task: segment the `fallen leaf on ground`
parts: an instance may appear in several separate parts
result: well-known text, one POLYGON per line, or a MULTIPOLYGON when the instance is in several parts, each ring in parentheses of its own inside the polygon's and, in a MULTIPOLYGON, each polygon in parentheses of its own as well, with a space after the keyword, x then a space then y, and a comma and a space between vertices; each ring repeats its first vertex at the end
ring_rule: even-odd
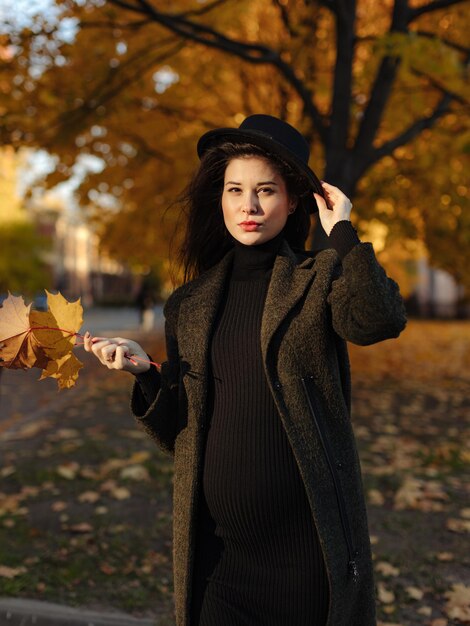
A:
POLYGON ((14 440, 22 440, 32 438, 36 436, 40 432, 50 427, 51 423, 50 419, 42 419, 25 425, 16 431, 9 433, 8 432, 3 434, 2 439, 7 441, 14 440))
POLYGON ((432 607, 426 605, 417 609, 417 613, 421 615, 426 615, 424 616, 430 617, 432 614, 432 607))
POLYGON ((470 532, 470 520, 457 518, 450 518, 446 520, 446 528, 453 532, 459 533, 463 533, 470 532))
POLYGON ((429 481, 419 478, 408 476, 395 495, 394 502, 394 510, 414 509, 425 512, 436 511, 440 511, 444 508, 441 501, 445 501, 449 500, 449 496, 445 492, 442 483, 435 481, 429 481))
POLYGON ((453 585, 452 589, 448 591, 444 594, 446 598, 448 598, 445 608, 445 610, 449 618, 458 620, 467 623, 470 621, 470 586, 466 586, 460 582, 453 585))
POLYGON ((27 570, 26 568, 21 566, 16 568, 8 567, 9 566, 0 565, 0 577, 9 578, 14 578, 14 577, 26 572, 27 570))
POLYGON ((15 473, 16 469, 15 466, 6 466, 0 470, 0 476, 4 478, 9 476, 14 473, 15 473))
POLYGON ((98 500, 99 500, 101 496, 97 492, 91 491, 87 491, 80 494, 77 499, 81 502, 90 503, 94 503, 98 500))
POLYGON ((386 588, 382 582, 378 582, 377 587, 378 594, 377 595, 380 602, 386 604, 392 603, 395 599, 394 592, 386 588))
POLYGON ((65 502, 61 501, 57 501, 53 503, 52 502, 51 508, 53 511, 58 512, 65 510, 68 506, 69 505, 65 502))
POLYGON ((8 494, 0 493, 0 516, 4 515, 7 513, 16 513, 22 500, 21 494, 8 494))
POLYGON ((123 468, 120 473, 120 478, 125 479, 130 479, 136 481, 148 481, 150 478, 148 470, 144 466, 140 465, 135 465, 123 468))
POLYGON ((79 469, 79 465, 76 461, 72 461, 58 466, 56 469, 57 473, 62 477, 68 480, 73 480, 76 476, 79 469))
POLYGON ((93 526, 86 522, 82 522, 84 523, 79 523, 68 526, 65 527, 65 530, 68 530, 72 532, 79 533, 85 533, 92 532, 93 530, 93 526))
POLYGON ((384 561, 379 561, 375 566, 376 571, 380 572, 382 575, 387 576, 398 576, 400 572, 400 570, 389 563, 384 561))
POLYGON ((367 497, 368 501, 369 504, 374 505, 380 506, 384 504, 385 500, 385 499, 382 493, 377 489, 369 489, 367 493, 367 497))
POLYGON ((118 487, 110 491, 110 493, 114 499, 120 500, 127 499, 131 497, 131 495, 130 490, 125 487, 118 487))
POLYGON ((409 586, 405 588, 405 589, 408 595, 413 599, 417 600, 421 600, 424 594, 424 592, 420 589, 416 587, 412 586, 409 586))

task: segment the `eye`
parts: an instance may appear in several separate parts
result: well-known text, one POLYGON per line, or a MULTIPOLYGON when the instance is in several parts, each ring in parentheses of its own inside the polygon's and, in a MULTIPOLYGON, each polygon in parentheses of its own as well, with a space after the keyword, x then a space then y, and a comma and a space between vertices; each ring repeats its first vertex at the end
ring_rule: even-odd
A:
POLYGON ((274 189, 273 189, 269 187, 264 187, 259 189, 259 192, 263 192, 264 194, 271 195, 273 192, 274 194, 274 189))
POLYGON ((242 190, 238 187, 231 187, 226 190, 229 192, 239 192, 242 190))

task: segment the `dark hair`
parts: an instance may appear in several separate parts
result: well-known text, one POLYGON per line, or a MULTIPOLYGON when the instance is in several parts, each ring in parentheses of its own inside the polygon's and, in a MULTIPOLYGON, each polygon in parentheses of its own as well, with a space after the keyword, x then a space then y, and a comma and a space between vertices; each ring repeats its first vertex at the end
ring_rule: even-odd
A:
POLYGON ((289 196, 298 200, 297 209, 289 216, 283 231, 285 238, 291 247, 304 249, 310 226, 310 220, 307 205, 307 194, 312 194, 307 180, 301 173, 278 156, 250 143, 239 143, 225 142, 207 150, 202 157, 200 165, 181 198, 184 213, 186 213, 186 231, 179 253, 179 259, 183 267, 185 282, 195 278, 218 262, 234 245, 234 240, 226 228, 224 221, 221 204, 225 171, 228 164, 232 159, 241 157, 258 156, 269 160, 284 179, 289 196))

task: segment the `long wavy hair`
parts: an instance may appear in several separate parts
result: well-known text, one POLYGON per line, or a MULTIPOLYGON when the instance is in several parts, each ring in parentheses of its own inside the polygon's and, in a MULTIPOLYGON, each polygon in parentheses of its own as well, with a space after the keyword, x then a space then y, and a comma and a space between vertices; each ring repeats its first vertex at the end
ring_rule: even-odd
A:
POLYGON ((255 156, 265 158, 273 165, 284 180, 289 197, 297 200, 296 210, 289 216, 283 230, 285 238, 291 247, 304 249, 311 225, 307 205, 307 196, 312 193, 305 177, 293 167, 278 156, 250 143, 239 143, 225 142, 207 150, 201 160, 200 165, 180 198, 183 211, 186 217, 186 230, 178 255, 183 268, 185 282, 193 279, 219 262, 234 245, 234 241, 224 223, 221 201, 226 167, 232 159, 255 156))

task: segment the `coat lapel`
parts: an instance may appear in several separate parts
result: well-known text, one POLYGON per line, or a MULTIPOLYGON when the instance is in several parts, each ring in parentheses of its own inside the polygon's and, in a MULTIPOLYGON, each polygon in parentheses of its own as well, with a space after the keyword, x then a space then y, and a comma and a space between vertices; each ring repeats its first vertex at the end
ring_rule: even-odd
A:
POLYGON ((190 405, 195 409, 198 422, 204 410, 207 388, 208 350, 211 331, 223 293, 225 280, 233 257, 232 249, 223 258, 219 263, 195 280, 191 287, 190 292, 182 301, 179 315, 178 328, 178 343, 184 383, 190 405))
POLYGON ((261 329, 261 344, 263 360, 266 362, 270 342, 282 322, 301 298, 307 287, 313 279, 314 274, 312 267, 314 261, 310 256, 299 264, 298 259, 288 244, 284 240, 276 258, 274 266, 264 308, 261 329))

